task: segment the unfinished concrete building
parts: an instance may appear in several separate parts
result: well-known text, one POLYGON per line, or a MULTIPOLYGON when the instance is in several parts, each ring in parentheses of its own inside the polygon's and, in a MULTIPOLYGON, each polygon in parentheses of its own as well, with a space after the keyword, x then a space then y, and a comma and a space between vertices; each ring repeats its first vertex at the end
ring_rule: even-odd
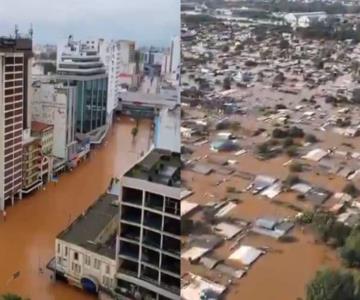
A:
POLYGON ((180 299, 180 189, 181 185, 180 178, 180 154, 165 150, 153 149, 138 163, 125 174, 121 181, 122 190, 120 200, 120 211, 119 230, 117 240, 117 263, 119 267, 117 275, 117 286, 116 291, 119 296, 131 299, 135 298, 164 300, 169 299, 180 299))

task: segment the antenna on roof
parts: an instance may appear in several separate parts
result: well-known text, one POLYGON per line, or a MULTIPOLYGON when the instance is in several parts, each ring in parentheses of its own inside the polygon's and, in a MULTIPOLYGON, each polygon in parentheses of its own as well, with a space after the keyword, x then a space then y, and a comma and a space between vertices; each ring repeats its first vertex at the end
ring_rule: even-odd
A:
POLYGON ((30 38, 32 39, 33 35, 33 26, 31 22, 30 26, 29 33, 30 38))
POLYGON ((70 35, 68 37, 68 46, 71 46, 73 41, 73 37, 74 36, 70 35))
POLYGON ((17 24, 15 24, 15 38, 18 38, 19 34, 19 29, 17 24))

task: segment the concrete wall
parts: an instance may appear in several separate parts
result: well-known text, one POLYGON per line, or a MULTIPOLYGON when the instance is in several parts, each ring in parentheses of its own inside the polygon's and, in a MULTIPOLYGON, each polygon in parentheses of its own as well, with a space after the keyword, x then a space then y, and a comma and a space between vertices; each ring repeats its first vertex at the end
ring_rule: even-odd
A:
POLYGON ((55 84, 41 84, 41 86, 34 88, 33 93, 32 117, 34 121, 38 121, 54 125, 54 134, 53 155, 60 158, 67 159, 67 151, 66 147, 67 143, 67 130, 66 132, 67 124, 67 114, 68 96, 66 92, 55 89, 55 84))

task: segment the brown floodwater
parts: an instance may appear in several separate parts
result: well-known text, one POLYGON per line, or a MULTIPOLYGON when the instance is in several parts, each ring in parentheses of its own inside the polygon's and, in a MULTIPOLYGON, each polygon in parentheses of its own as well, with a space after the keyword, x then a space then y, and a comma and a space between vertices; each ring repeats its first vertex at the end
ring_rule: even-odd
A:
MULTIPOLYGON (((303 232, 298 226, 292 231, 293 240, 286 242, 282 242, 260 235, 248 234, 240 243, 256 247, 267 247, 271 249, 253 265, 244 277, 238 280, 232 280, 232 284, 228 288, 224 299, 229 300, 247 299, 252 300, 273 300, 277 299, 286 300, 295 300, 305 296, 306 285, 313 277, 317 270, 325 266, 336 268, 340 266, 340 262, 335 251, 324 245, 315 243, 314 236, 310 229, 305 228, 303 232)), ((203 206, 211 202, 219 202, 228 196, 227 187, 234 187, 239 191, 244 190, 249 185, 251 181, 232 175, 224 175, 214 172, 206 176, 198 174, 188 169, 181 172, 187 186, 194 192, 187 200, 198 203, 203 206)), ((236 156, 230 153, 211 153, 208 143, 196 148, 192 156, 200 159, 201 162, 206 162, 206 156, 215 156, 222 159, 231 159, 237 162, 233 167, 234 169, 255 174, 265 174, 284 179, 289 173, 288 167, 282 166, 289 158, 284 155, 265 161, 256 160, 250 152, 241 156, 236 156)), ((297 211, 285 205, 280 205, 275 202, 259 195, 253 195, 247 191, 234 195, 240 200, 237 206, 228 213, 226 217, 244 219, 248 221, 253 221, 257 218, 262 217, 295 218, 297 211)), ((317 185, 327 188, 333 192, 340 192, 345 184, 345 179, 335 177, 331 180, 326 176, 310 172, 301 172, 300 176, 317 185)), ((208 269, 199 264, 190 265, 187 261, 182 260, 182 273, 191 272, 225 285, 229 284, 229 277, 208 269)), ((233 251, 235 240, 226 241, 214 250, 210 255, 226 262, 234 268, 240 267, 227 259, 233 251)), ((309 202, 298 200, 294 192, 283 193, 274 198, 279 202, 292 205, 304 210, 312 208, 309 202)), ((200 210, 192 218, 196 220, 202 220, 202 214, 200 210)))
POLYGON ((112 176, 120 176, 140 158, 142 152, 148 150, 151 142, 151 120, 140 120, 138 136, 133 141, 131 131, 135 124, 133 120, 122 118, 116 121, 105 142, 91 153, 91 157, 72 172, 61 175, 58 183, 49 183, 44 190, 38 192, 17 202, 13 207, 8 208, 6 221, 0 220, 0 293, 13 292, 33 300, 74 299, 80 300, 93 298, 78 289, 59 282, 51 281, 49 270, 40 275, 39 268, 45 269, 48 262, 54 255, 54 244, 56 235, 81 213, 105 191, 112 176), (20 272, 20 276, 14 280, 9 280, 14 272, 20 272))

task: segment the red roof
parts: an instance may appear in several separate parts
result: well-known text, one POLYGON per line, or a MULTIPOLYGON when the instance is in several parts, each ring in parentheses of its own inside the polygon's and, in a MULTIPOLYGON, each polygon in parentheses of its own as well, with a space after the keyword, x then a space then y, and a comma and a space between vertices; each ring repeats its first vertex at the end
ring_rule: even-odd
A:
POLYGON ((53 128, 53 125, 48 124, 36 121, 32 121, 31 126, 31 131, 39 133, 41 133, 49 129, 53 128))

